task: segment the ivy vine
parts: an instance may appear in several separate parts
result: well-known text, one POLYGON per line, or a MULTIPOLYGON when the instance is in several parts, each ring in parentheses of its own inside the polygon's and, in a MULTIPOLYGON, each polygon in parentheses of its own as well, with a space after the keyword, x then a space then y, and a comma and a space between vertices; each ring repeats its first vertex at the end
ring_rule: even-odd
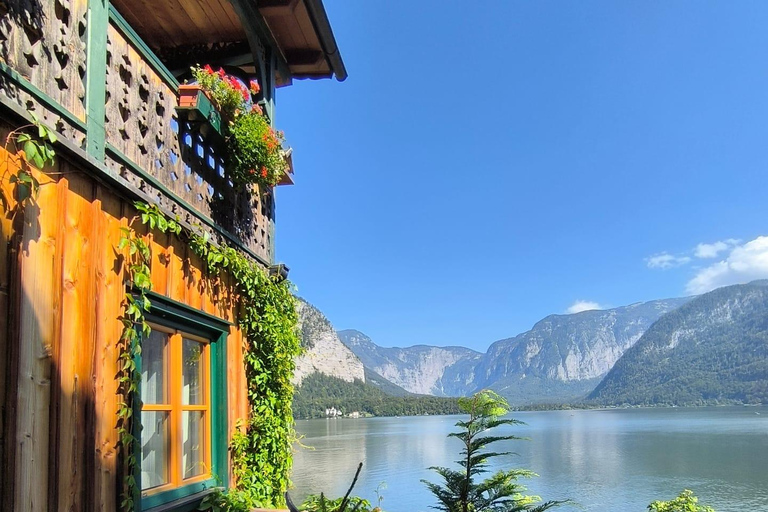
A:
POLYGON ((122 449, 122 463, 123 485, 121 496, 121 510, 128 512, 135 510, 135 505, 139 495, 139 487, 134 477, 137 466, 136 451, 138 439, 134 433, 134 411, 138 409, 137 397, 141 376, 135 363, 141 352, 141 338, 149 335, 151 331, 144 314, 150 310, 151 304, 147 294, 152 288, 150 272, 151 252, 147 237, 138 233, 134 227, 136 222, 165 233, 180 234, 181 225, 176 220, 168 220, 156 206, 138 202, 134 204, 139 214, 130 221, 128 226, 121 228, 122 233, 118 248, 125 258, 124 264, 127 290, 124 297, 124 313, 120 319, 123 324, 123 330, 117 346, 118 352, 118 394, 121 398, 118 408, 118 420, 117 425, 119 444, 122 449))
POLYGON ((151 289, 150 263, 151 252, 145 236, 139 235, 132 225, 137 219, 148 228, 183 237, 193 252, 204 260, 207 278, 213 280, 225 272, 234 278, 235 311, 237 324, 244 334, 244 361, 249 407, 248 417, 237 426, 230 447, 238 497, 251 507, 266 506, 281 507, 285 505, 284 493, 289 486, 292 463, 291 445, 295 437, 291 406, 293 391, 291 380, 294 369, 294 359, 301 350, 296 330, 297 316, 289 282, 270 277, 263 269, 232 247, 215 244, 209 234, 200 228, 183 230, 177 221, 167 219, 156 206, 138 202, 135 206, 139 213, 124 230, 118 249, 127 252, 126 271, 129 290, 125 297, 125 308, 122 320, 124 327, 119 344, 119 392, 122 398, 118 414, 120 443, 123 450, 123 486, 121 509, 133 512, 139 491, 134 476, 137 462, 134 456, 137 440, 132 428, 135 403, 140 377, 135 362, 140 353, 140 339, 151 331, 144 317, 151 307, 147 294, 151 289))
POLYGON ((236 479, 236 489, 244 493, 254 506, 270 506, 281 507, 285 505, 284 493, 289 488, 292 463, 291 445, 295 437, 291 407, 293 388, 291 381, 295 366, 294 359, 300 352, 300 344, 296 329, 297 315, 289 283, 272 277, 232 247, 211 244, 209 234, 193 234, 190 246, 195 253, 202 257, 210 274, 215 276, 225 271, 234 277, 237 296, 237 322, 245 337, 244 360, 250 414, 243 424, 238 425, 230 447, 233 459, 233 473, 236 479))
MULTIPOLYGON (((33 121, 10 132, 6 137, 4 147, 7 153, 6 167, 3 171, 3 179, 8 175, 8 180, 14 187, 15 213, 27 203, 37 197, 40 185, 33 172, 34 168, 41 170, 54 164, 56 155, 52 145, 58 140, 56 134, 41 122, 34 112, 27 111, 33 121), (12 165, 7 161, 12 160, 12 165)), ((11 209, 12 200, 0 191, 0 199, 6 209, 11 209)))

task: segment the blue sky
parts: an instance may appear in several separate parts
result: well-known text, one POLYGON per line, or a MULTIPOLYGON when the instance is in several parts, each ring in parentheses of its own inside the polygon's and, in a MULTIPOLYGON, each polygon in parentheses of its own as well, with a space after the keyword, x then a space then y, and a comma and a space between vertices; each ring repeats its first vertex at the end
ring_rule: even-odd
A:
POLYGON ((289 265, 299 294, 320 308, 337 328, 358 328, 383 346, 462 345, 484 351, 491 342, 523 332, 546 315, 586 307, 610 307, 659 298, 680 296, 768 275, 768 177, 768 1, 493 1, 472 3, 452 1, 324 1, 350 77, 345 81, 298 81, 278 93, 277 123, 295 150, 296 186, 277 191, 277 256, 289 265))

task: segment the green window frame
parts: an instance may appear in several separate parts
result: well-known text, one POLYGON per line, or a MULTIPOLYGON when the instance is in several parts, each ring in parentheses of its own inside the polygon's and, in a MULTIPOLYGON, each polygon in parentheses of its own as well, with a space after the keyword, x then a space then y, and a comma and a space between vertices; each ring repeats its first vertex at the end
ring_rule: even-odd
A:
MULTIPOLYGON (((182 511, 195 510, 206 491, 216 487, 228 487, 228 436, 227 413, 226 368, 226 343, 231 323, 156 293, 148 293, 151 304, 150 311, 145 315, 148 322, 160 326, 165 330, 176 331, 202 339, 208 340, 209 367, 207 371, 210 390, 210 478, 145 495, 141 490, 136 502, 136 512, 182 511)), ((137 439, 141 440, 141 386, 140 384, 134 412, 134 429, 137 439)), ((137 441, 135 455, 138 462, 134 476, 137 484, 141 484, 141 443, 137 441)), ((139 373, 142 369, 141 355, 136 362, 139 373)))

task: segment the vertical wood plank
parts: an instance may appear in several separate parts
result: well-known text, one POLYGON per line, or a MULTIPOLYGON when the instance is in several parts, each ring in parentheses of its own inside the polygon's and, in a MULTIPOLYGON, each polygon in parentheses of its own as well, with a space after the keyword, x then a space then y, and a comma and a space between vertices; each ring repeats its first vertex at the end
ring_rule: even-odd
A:
POLYGON ((169 234, 159 232, 154 234, 151 245, 151 254, 152 256, 150 268, 150 272, 152 284, 152 291, 165 295, 168 295, 168 285, 169 281, 168 276, 170 265, 168 246, 169 242, 169 234))
POLYGON ((85 455, 93 451, 92 432, 88 432, 89 422, 87 410, 93 407, 93 397, 88 382, 91 378, 94 347, 95 302, 93 295, 94 270, 93 251, 93 182, 77 174, 71 174, 66 211, 63 220, 65 224, 65 240, 62 275, 62 305, 60 375, 58 457, 58 510, 87 510, 83 498, 89 471, 92 467, 92 458, 85 455))
MULTIPOLYGON (((12 276, 16 277, 16 270, 13 257, 14 251, 12 218, 10 209, 14 207, 12 190, 10 181, 3 179, 0 183, 0 192, 10 203, 6 206, 4 201, 0 202, 0 503, 11 504, 12 496, 9 489, 12 476, 7 468, 12 467, 12 462, 7 459, 11 457, 6 450, 7 437, 6 433, 10 427, 7 413, 8 399, 6 394, 8 389, 15 389, 15 385, 9 386, 8 380, 11 373, 12 359, 15 352, 10 345, 16 341, 11 332, 11 289, 14 284, 12 276)), ((5 149, 0 149, 0 176, 7 176, 14 172, 16 167, 5 149)), ((7 135, 7 130, 2 130, 0 135, 4 140, 7 135)))
POLYGON ((186 279, 186 270, 185 266, 186 248, 175 236, 169 246, 170 260, 168 282, 169 293, 168 296, 172 299, 181 302, 185 302, 187 288, 186 279))
POLYGON ((49 484, 49 444, 51 389, 51 354, 55 344, 55 319, 61 287, 59 277, 56 273, 58 254, 61 244, 59 236, 58 222, 66 201, 62 181, 57 184, 41 186, 36 204, 24 208, 24 231, 22 242, 18 385, 17 396, 18 404, 22 404, 17 410, 16 433, 15 510, 42 511, 49 510, 48 496, 49 484))
POLYGON ((203 310, 203 292, 202 273, 200 269, 202 268, 202 260, 187 247, 188 260, 187 258, 187 275, 185 276, 187 285, 186 298, 186 304, 199 310, 203 310))
POLYGON ((122 312, 121 304, 124 293, 122 267, 118 265, 116 248, 122 235, 120 228, 127 223, 122 217, 122 201, 101 187, 97 187, 96 197, 102 206, 102 211, 95 212, 100 218, 97 231, 106 240, 100 248, 94 248, 96 299, 96 317, 95 346, 93 366, 93 392, 96 415, 94 429, 94 477, 91 498, 96 511, 112 511, 117 500, 117 435, 116 426, 117 408, 117 355, 116 344, 121 334, 122 326, 118 319, 122 312))

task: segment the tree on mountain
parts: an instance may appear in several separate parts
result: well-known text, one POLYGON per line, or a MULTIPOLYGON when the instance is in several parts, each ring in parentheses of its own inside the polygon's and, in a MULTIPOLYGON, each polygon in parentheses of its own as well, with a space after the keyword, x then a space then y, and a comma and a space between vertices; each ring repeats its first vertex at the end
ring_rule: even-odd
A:
POLYGON ((478 482, 475 476, 488 472, 487 462, 490 458, 509 454, 509 452, 497 452, 487 451, 487 446, 498 441, 523 439, 512 435, 502 436, 482 435, 488 431, 503 425, 517 425, 523 422, 509 418, 502 419, 509 411, 509 406, 505 399, 490 390, 484 390, 470 397, 459 399, 459 407, 470 416, 467 421, 459 421, 456 425, 462 431, 450 433, 448 437, 456 437, 464 443, 461 453, 461 459, 455 462, 461 466, 460 471, 444 467, 430 467, 444 479, 444 484, 436 484, 425 480, 421 480, 438 500, 439 504, 433 508, 447 512, 542 512, 564 502, 560 501, 549 501, 542 504, 539 496, 525 495, 526 488, 517 481, 521 478, 536 476, 533 472, 521 469, 501 470, 484 480, 478 482))

